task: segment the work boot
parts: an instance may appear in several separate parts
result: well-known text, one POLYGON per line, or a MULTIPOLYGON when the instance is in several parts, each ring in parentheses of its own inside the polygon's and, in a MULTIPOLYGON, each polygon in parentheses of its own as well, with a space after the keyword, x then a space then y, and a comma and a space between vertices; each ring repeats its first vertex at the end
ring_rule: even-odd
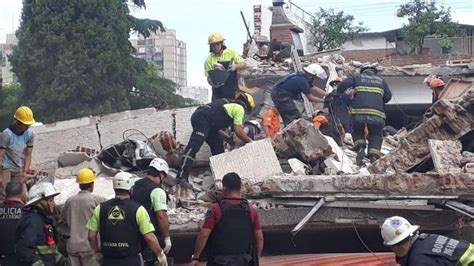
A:
POLYGON ((379 159, 380 158, 376 155, 369 155, 369 159, 371 164, 375 162, 375 161, 379 159))
POLYGON ((363 147, 359 148, 359 149, 357 153, 356 160, 356 164, 359 166, 363 166, 364 164, 363 160, 365 157, 365 149, 366 148, 363 147))

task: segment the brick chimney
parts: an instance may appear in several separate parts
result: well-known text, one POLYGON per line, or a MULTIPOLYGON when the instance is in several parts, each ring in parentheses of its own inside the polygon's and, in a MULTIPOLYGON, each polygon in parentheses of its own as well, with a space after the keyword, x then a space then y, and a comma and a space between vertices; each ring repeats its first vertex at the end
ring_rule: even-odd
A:
POLYGON ((272 17, 272 23, 270 27, 270 39, 272 40, 276 39, 278 41, 288 43, 295 46, 299 53, 303 53, 303 49, 301 39, 298 33, 302 33, 304 30, 297 26, 291 23, 285 13, 283 6, 284 3, 283 0, 273 0, 272 17))

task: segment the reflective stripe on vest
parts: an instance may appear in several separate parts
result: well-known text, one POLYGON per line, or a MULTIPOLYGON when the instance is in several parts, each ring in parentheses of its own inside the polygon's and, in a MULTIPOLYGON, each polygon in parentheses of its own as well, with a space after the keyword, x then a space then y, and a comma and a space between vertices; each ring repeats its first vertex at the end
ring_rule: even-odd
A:
POLYGON ((63 255, 58 251, 57 246, 57 245, 52 246, 44 245, 40 245, 36 246, 36 248, 38 251, 39 255, 46 256, 50 255, 54 256, 54 260, 55 262, 59 262, 63 257, 63 255))
POLYGON ((357 92, 361 92, 376 93, 377 93, 383 96, 384 94, 384 90, 382 88, 376 87, 361 86, 357 86, 355 89, 356 94, 357 92))
POLYGON ((459 261, 456 265, 461 265, 465 266, 472 265, 474 261, 474 246, 471 244, 470 243, 468 248, 461 257, 459 261))
POLYGON ((385 119, 386 117, 385 113, 381 111, 375 109, 363 108, 353 108, 352 110, 352 114, 361 115, 372 115, 381 117, 385 119))

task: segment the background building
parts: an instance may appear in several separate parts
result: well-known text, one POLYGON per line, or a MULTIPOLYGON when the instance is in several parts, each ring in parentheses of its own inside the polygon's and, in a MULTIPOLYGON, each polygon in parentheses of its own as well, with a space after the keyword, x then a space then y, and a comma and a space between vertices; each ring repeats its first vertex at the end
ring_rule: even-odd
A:
POLYGON ((11 65, 9 61, 8 60, 8 55, 11 54, 13 46, 17 44, 17 39, 15 35, 16 34, 7 34, 6 37, 6 43, 1 43, 0 46, 0 77, 2 80, 2 85, 8 85, 14 81, 18 80, 17 79, 16 75, 11 71, 11 65))
POLYGON ((168 29, 164 32, 153 33, 147 38, 141 36, 136 40, 130 41, 137 51, 136 56, 143 59, 153 62, 157 64, 163 77, 171 80, 176 83, 180 87, 187 87, 187 74, 186 43, 176 39, 176 30, 168 29))
POLYGON ((189 87, 181 87, 177 89, 177 94, 178 94, 186 98, 188 98, 192 99, 196 101, 200 104, 206 104, 210 102, 210 97, 209 88, 205 87, 191 86, 189 87))

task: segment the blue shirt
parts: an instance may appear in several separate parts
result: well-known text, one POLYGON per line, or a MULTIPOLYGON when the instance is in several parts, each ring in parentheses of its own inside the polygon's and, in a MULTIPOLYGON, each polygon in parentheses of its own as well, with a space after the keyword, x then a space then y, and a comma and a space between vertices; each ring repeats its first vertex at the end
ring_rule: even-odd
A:
POLYGON ((31 129, 27 129, 23 134, 18 135, 13 132, 10 128, 6 128, 0 135, 0 148, 2 148, 6 151, 4 151, 3 161, 2 165, 4 169, 22 169, 24 164, 25 154, 24 152, 27 147, 33 147, 34 139, 33 131, 31 129))
POLYGON ((305 94, 310 94, 311 92, 311 88, 312 86, 311 81, 306 78, 305 74, 301 73, 293 73, 281 79, 276 83, 275 88, 278 88, 279 90, 288 92, 294 97, 298 95, 302 92, 305 94))

